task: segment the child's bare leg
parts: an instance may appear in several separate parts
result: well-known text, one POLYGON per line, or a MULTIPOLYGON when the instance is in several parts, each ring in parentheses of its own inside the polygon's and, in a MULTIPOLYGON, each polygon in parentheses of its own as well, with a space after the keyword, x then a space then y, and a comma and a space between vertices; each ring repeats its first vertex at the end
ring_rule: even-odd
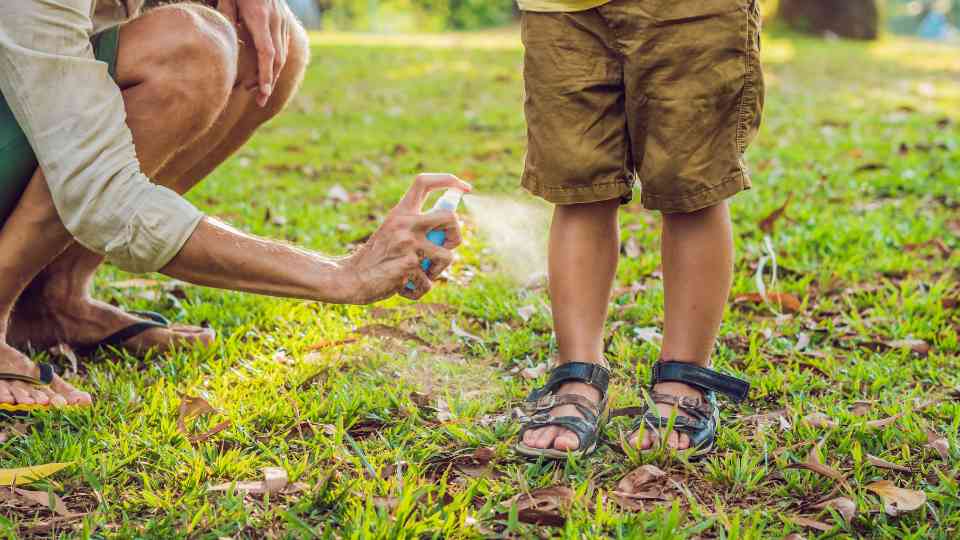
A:
MULTIPOLYGON (((665 316, 662 358, 706 366, 713 349, 731 286, 733 267, 733 247, 732 228, 726 201, 718 205, 688 214, 667 214, 663 216, 662 249, 665 301, 665 316)), ((656 385, 655 391, 676 396, 702 397, 700 391, 681 383, 668 382, 656 385)), ((672 432, 666 440, 671 447, 686 450, 689 446, 688 435, 672 432)), ((653 445, 656 435, 648 430, 639 446, 645 450, 653 445)), ((661 416, 669 417, 673 409, 671 405, 657 404, 661 416)), ((678 416, 688 416, 679 410, 678 416)), ((635 435, 632 444, 638 444, 635 435)))
MULTIPOLYGON (((574 361, 606 364, 603 355, 603 329, 619 254, 618 199, 594 203, 556 206, 551 228, 549 252, 549 284, 554 321, 559 347, 559 363, 574 361)), ((576 450, 580 442, 574 433, 562 427, 551 426, 525 432, 523 442, 528 446, 535 448, 553 448, 559 450, 576 450)), ((597 403, 600 398, 598 391, 590 385, 579 383, 569 383, 560 387, 556 394, 579 394, 597 403)), ((552 416, 582 416, 574 406, 567 405, 554 408, 552 416)))

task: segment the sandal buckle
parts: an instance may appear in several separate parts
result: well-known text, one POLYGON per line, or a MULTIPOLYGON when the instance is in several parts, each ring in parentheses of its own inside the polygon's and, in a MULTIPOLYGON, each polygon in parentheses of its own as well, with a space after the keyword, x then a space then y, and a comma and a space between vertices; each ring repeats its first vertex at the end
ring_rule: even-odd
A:
POLYGON ((536 403, 536 409, 540 410, 543 409, 551 409, 556 406, 557 398, 555 394, 550 394, 540 398, 536 403))

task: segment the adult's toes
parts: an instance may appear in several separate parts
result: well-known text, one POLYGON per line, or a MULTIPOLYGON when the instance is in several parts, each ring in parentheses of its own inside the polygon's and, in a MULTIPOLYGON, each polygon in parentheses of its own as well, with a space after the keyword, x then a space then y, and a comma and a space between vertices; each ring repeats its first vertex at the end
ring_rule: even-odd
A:
POLYGON ((573 433, 568 430, 565 430, 557 436, 553 442, 553 445, 555 449, 563 451, 569 451, 576 450, 579 446, 579 440, 576 434, 573 433))

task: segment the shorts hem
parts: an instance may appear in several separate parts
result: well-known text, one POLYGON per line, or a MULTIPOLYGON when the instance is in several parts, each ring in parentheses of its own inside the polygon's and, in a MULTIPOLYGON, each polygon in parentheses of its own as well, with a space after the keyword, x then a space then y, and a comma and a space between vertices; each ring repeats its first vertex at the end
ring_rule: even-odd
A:
POLYGON ((650 210, 659 211, 666 214, 679 213, 692 213, 715 205, 743 191, 750 189, 752 185, 747 175, 742 172, 727 179, 715 186, 690 195, 678 197, 667 197, 641 192, 641 201, 644 207, 650 210))
POLYGON ((593 203, 615 199, 620 199, 623 205, 632 200, 633 188, 633 180, 620 177, 615 180, 606 180, 583 186, 571 187, 558 187, 550 186, 539 181, 531 176, 524 174, 521 186, 533 195, 553 204, 560 205, 593 203))

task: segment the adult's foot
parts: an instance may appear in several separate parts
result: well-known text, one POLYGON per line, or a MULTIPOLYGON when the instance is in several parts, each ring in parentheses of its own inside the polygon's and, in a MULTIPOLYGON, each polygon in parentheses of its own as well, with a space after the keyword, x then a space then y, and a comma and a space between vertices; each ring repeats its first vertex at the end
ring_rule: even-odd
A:
MULTIPOLYGON (((8 335, 8 343, 18 347, 30 346, 42 349, 64 343, 77 348, 96 345, 109 336, 122 329, 144 320, 113 306, 87 297, 59 298, 28 292, 18 302, 12 315, 8 335)), ((163 352, 178 347, 207 346, 217 337, 212 329, 181 325, 172 325, 164 328, 152 328, 124 342, 123 348, 138 355, 152 349, 163 352)))
MULTIPOLYGON (((524 444, 532 448, 545 449, 553 449, 561 451, 576 451, 580 446, 580 441, 578 436, 570 430, 560 426, 548 426, 537 429, 531 429, 525 432, 522 440, 524 444)), ((582 396, 595 403, 599 403, 601 399, 601 393, 593 386, 583 383, 573 382, 562 385, 557 391, 556 396, 573 394, 582 396)), ((583 418, 583 414, 574 405, 561 405, 553 409, 550 413, 551 417, 573 416, 583 418)))
MULTIPOLYGON (((38 387, 19 381, 10 381, 0 380, 0 403, 15 405, 28 405, 32 404, 62 406, 83 406, 88 405, 92 402, 90 394, 78 390, 55 374, 53 380, 49 386, 38 387)), ((0 372, 17 374, 36 378, 40 377, 40 370, 30 359, 6 344, 0 344, 0 372)))
MULTIPOLYGON (((654 392, 678 397, 703 398, 703 393, 693 387, 682 383, 672 382, 662 382, 653 387, 654 392)), ((647 450, 656 446, 659 440, 662 440, 663 432, 646 427, 642 440, 640 438, 640 430, 633 433, 629 440, 630 444, 643 450, 647 450)), ((672 431, 666 438, 666 444, 671 448, 682 450, 690 449, 690 440, 688 434, 672 431)), ((669 404, 656 403, 657 412, 661 417, 668 418, 672 415, 675 409, 678 418, 691 416, 669 404)))

